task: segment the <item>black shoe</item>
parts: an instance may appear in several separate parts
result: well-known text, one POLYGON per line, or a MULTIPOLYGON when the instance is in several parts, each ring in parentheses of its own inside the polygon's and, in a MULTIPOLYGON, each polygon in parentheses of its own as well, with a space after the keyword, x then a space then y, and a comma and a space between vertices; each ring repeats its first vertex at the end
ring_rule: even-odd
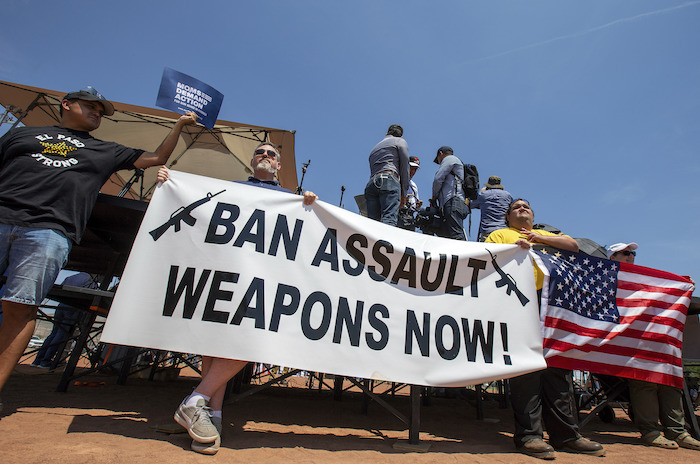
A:
POLYGON ((554 445, 555 449, 570 453, 583 454, 600 457, 605 456, 605 450, 601 444, 587 439, 583 437, 580 437, 574 440, 568 441, 560 445, 554 445))
POLYGON ((519 451, 524 454, 541 459, 548 460, 554 460, 555 458, 554 448, 548 444, 541 438, 531 438, 515 448, 519 451))

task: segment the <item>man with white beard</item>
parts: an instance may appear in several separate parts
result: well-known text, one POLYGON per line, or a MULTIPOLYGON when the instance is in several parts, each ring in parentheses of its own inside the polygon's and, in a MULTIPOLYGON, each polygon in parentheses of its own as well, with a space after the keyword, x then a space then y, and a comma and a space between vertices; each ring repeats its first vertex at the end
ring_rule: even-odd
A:
MULTIPOLYGON (((176 411, 174 417, 175 421, 186 428, 193 441, 191 447, 195 452, 212 455, 216 453, 220 446, 220 437, 222 429, 222 407, 227 382, 246 366, 247 361, 202 356, 202 379, 191 395, 186 397, 176 411)), ((291 193, 291 191, 280 186, 275 177, 281 166, 279 151, 269 142, 264 142, 256 148, 250 163, 254 175, 239 183, 252 184, 259 187, 291 193)), ((303 194, 305 205, 311 205, 318 197, 312 192, 308 191, 303 194)), ((158 173, 158 182, 166 182, 169 177, 169 170, 163 166, 158 173)))

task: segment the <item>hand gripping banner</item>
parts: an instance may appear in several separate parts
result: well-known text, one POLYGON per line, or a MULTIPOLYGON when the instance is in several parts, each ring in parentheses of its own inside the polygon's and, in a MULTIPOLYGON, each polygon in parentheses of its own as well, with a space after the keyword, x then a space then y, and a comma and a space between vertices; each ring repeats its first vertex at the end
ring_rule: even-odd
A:
POLYGON ((173 171, 169 181, 157 188, 141 225, 101 338, 105 342, 273 364, 338 375, 432 386, 464 386, 514 376, 545 367, 532 260, 527 252, 516 246, 457 241, 419 234, 379 223, 320 201, 305 207, 300 196, 245 184, 229 182, 173 171))

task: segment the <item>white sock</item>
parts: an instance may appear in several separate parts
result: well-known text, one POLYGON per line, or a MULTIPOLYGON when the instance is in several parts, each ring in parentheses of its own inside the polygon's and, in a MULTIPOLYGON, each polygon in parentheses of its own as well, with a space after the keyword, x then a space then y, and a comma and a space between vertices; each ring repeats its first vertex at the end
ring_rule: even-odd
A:
POLYGON ((202 394, 195 391, 185 400, 185 405, 189 407, 194 407, 199 399, 203 399, 207 402, 207 404, 210 399, 210 397, 202 394))
POLYGON ((211 412, 211 416, 214 417, 222 418, 222 411, 220 410, 212 410, 211 412))

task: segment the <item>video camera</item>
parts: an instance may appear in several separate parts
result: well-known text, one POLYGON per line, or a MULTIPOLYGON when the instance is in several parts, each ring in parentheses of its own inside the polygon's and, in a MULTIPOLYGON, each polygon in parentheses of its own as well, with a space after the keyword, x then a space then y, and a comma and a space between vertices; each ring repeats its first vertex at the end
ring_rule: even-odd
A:
POLYGON ((443 221, 440 210, 438 207, 432 205, 428 207, 420 209, 416 212, 415 220, 415 224, 424 234, 435 235, 440 231, 443 221))

